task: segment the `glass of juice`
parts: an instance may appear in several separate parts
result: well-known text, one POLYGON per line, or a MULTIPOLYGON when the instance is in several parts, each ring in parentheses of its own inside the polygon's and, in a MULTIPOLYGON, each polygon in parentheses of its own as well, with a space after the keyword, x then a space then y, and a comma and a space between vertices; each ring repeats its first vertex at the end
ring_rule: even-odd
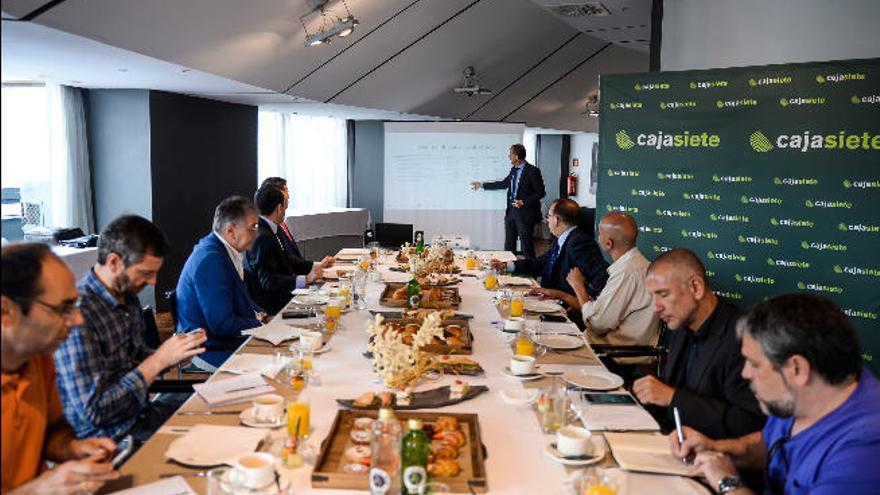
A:
POLYGON ((497 271, 493 269, 490 269, 486 271, 484 280, 483 280, 485 288, 488 290, 494 290, 497 285, 497 271))
POLYGON ((310 430, 310 405, 306 391, 304 388, 296 398, 288 404, 287 413, 287 420, 288 434, 300 438, 308 438, 310 430))
POLYGON ((511 298, 510 307, 510 317, 521 317, 524 312, 524 297, 522 292, 514 292, 511 298))
POLYGON ((517 336, 515 342, 515 349, 514 351, 516 355, 535 356, 535 345, 533 341, 529 335, 526 331, 521 331, 517 336))

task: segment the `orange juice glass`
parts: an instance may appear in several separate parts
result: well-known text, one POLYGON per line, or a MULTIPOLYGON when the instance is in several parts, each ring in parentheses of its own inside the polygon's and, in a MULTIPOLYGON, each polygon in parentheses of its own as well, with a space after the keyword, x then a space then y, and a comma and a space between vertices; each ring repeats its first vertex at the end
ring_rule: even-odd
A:
POLYGON ((524 312, 524 301, 522 293, 515 293, 511 300, 510 307, 510 317, 521 317, 524 312))
POLYGON ((534 344, 530 338, 526 335, 521 334, 517 337, 515 345, 515 354, 518 355, 534 356, 535 352, 535 348, 534 344))
POLYGON ((489 270, 486 274, 484 280, 484 285, 487 290, 493 290, 497 285, 497 273, 493 270, 489 270))
MULTIPOLYGON (((287 419, 288 433, 291 437, 295 435, 300 438, 304 438, 308 437, 310 429, 310 403, 300 397, 288 404, 287 413, 287 419)), ((299 393, 304 395, 304 391, 299 393)))
POLYGON ((465 261, 466 270, 467 269, 475 269, 476 267, 476 259, 473 257, 467 257, 465 261))

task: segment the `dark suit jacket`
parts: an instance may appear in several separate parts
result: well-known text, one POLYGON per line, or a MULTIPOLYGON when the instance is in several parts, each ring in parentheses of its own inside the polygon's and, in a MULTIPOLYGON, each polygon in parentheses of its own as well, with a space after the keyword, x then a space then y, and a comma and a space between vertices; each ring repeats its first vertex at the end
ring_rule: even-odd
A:
POLYGON ((488 190, 508 189, 507 207, 505 217, 513 215, 519 215, 525 220, 536 224, 541 218, 541 199, 546 195, 544 183, 540 170, 534 165, 524 162, 515 199, 523 200, 523 205, 519 208, 512 207, 508 192, 513 188, 516 167, 512 167, 508 175, 500 181, 484 182, 481 187, 488 190))
POLYGON ((209 340, 205 344, 209 350, 198 356, 216 367, 222 364, 237 346, 243 342, 240 331, 261 326, 254 313, 262 310, 251 298, 244 282, 239 276, 222 241, 215 234, 210 233, 198 242, 183 267, 176 290, 178 315, 177 332, 184 332, 198 328, 205 328, 209 340))
POLYGON ((291 291, 295 288, 296 276, 308 274, 312 268, 312 262, 288 254, 284 247, 282 239, 287 237, 280 226, 275 234, 265 219, 259 218, 259 234, 250 251, 246 253, 244 262, 245 278, 249 291, 254 300, 270 314, 276 313, 282 309, 291 298, 291 291))
POLYGON ((287 235, 279 225, 279 229, 277 233, 278 238, 280 239, 285 251, 296 260, 297 259, 304 259, 304 258, 296 243, 295 239, 287 235))
MULTIPOLYGON (((541 282, 542 287, 561 290, 572 294, 576 294, 566 280, 569 271, 574 267, 578 267, 583 274, 587 284, 587 290, 592 297, 597 297, 606 284, 608 277, 607 269, 609 265, 602 256, 598 246, 595 241, 579 228, 575 228, 570 233, 561 247, 556 261, 549 277, 542 277, 541 282)), ((535 277, 543 275, 550 256, 550 249, 536 259, 519 259, 514 262, 515 272, 528 274, 535 277)))
POLYGON ((712 438, 734 438, 762 429, 766 418, 760 411, 757 401, 746 380, 741 375, 744 363, 740 342, 735 333, 735 324, 740 312, 735 306, 720 299, 718 305, 696 334, 700 340, 698 352, 685 381, 684 373, 686 349, 690 341, 691 330, 684 327, 670 331, 668 346, 668 359, 661 376, 661 381, 677 389, 671 403, 660 418, 664 429, 671 429, 674 424, 672 408, 678 406, 683 424, 690 426, 712 438))

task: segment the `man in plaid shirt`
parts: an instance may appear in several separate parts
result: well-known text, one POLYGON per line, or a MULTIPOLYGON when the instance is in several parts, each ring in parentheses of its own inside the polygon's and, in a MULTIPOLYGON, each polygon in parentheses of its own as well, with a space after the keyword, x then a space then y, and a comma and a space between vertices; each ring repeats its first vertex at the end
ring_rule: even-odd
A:
POLYGON ((157 274, 169 249, 166 238, 154 224, 138 215, 124 215, 111 222, 102 233, 99 243, 97 264, 77 284, 82 298, 81 309, 85 323, 72 329, 69 337, 54 354, 57 373, 57 383, 66 416, 78 437, 105 436, 117 439, 130 432, 140 441, 146 440, 173 410, 148 402, 148 387, 165 369, 202 352, 206 336, 203 331, 174 335, 153 351, 146 345, 144 337, 145 322, 137 295, 147 284, 155 285, 157 274))

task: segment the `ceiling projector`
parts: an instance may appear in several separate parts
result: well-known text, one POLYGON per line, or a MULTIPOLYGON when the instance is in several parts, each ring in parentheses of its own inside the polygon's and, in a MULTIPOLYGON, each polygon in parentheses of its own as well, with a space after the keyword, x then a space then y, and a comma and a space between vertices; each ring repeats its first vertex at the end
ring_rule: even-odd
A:
POLYGON ((492 94, 491 90, 480 85, 477 79, 475 70, 472 66, 468 66, 464 71, 464 85, 454 88, 454 93, 461 95, 471 96, 478 95, 487 95, 492 94))

